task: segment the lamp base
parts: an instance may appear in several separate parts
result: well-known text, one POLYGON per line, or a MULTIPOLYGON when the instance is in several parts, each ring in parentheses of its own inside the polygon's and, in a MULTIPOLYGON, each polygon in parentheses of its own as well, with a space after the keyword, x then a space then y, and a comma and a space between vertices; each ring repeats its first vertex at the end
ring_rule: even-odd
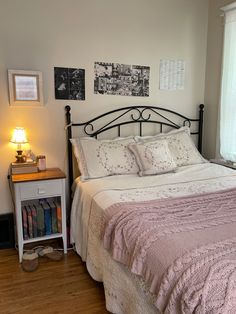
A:
POLYGON ((25 156, 21 154, 24 152, 21 150, 17 150, 17 155, 15 156, 16 158, 16 163, 24 163, 25 161, 25 156))

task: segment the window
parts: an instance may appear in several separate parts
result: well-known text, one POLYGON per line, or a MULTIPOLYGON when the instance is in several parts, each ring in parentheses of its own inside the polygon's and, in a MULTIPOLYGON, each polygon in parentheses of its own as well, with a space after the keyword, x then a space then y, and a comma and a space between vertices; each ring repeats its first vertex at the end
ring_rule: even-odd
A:
POLYGON ((223 64, 222 71, 221 100, 220 101, 220 154, 224 159, 236 162, 236 2, 222 8, 224 12, 225 16, 224 44, 223 64))

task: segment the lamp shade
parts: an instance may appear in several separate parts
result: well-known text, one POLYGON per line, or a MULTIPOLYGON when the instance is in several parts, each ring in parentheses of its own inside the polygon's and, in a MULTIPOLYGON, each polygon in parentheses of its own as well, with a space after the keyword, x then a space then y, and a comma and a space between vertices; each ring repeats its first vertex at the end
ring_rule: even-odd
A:
POLYGON ((28 143, 27 137, 26 136, 25 129, 21 127, 16 127, 14 130, 13 135, 11 139, 11 142, 17 144, 21 144, 28 143))

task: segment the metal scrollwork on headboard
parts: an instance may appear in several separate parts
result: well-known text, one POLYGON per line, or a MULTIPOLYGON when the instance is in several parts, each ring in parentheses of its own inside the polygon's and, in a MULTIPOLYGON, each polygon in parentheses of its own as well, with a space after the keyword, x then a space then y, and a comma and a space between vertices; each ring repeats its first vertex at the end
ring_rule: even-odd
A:
POLYGON ((74 123, 71 119, 71 109, 69 105, 65 106, 66 114, 67 145, 68 149, 69 185, 72 186, 73 178, 72 147, 69 139, 72 138, 72 127, 82 127, 85 134, 89 136, 97 138, 98 135, 111 129, 117 129, 117 135, 121 136, 121 127, 125 125, 134 124, 132 123, 139 124, 139 135, 142 136, 143 130, 143 124, 147 123, 158 124, 160 127, 160 132, 163 132, 163 126, 167 126, 171 128, 179 128, 186 125, 191 128, 193 123, 197 124, 196 131, 191 131, 191 134, 194 134, 198 136, 198 150, 202 152, 202 140, 203 118, 204 106, 202 103, 199 107, 199 114, 198 118, 194 119, 189 118, 177 112, 164 108, 153 106, 144 106, 142 105, 125 107, 116 109, 97 116, 90 120, 82 123, 74 123), (177 122, 174 120, 181 120, 177 122))

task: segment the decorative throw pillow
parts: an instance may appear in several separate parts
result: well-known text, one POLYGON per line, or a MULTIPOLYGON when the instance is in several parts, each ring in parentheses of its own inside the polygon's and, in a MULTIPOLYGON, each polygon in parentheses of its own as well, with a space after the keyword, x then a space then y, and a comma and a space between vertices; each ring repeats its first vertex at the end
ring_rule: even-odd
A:
POLYGON ((172 131, 168 133, 161 133, 154 136, 142 138, 143 137, 135 137, 135 141, 145 142, 152 141, 156 139, 164 139, 168 142, 169 148, 174 160, 178 167, 181 166, 203 163, 207 162, 201 155, 194 144, 190 135, 190 129, 187 127, 182 127, 182 128, 172 131))
POLYGON ((150 142, 131 144, 128 146, 135 156, 138 165, 140 170, 139 173, 140 176, 159 174, 170 172, 176 170, 177 166, 172 156, 168 146, 168 141, 161 139, 150 142))
POLYGON ((79 138, 71 139, 75 156, 76 156, 81 174, 81 180, 96 178, 113 175, 126 174, 138 174, 138 167, 134 155, 130 151, 127 146, 130 144, 135 142, 133 137, 123 138, 119 138, 112 140, 97 140, 93 138, 89 137, 83 137, 79 138))

